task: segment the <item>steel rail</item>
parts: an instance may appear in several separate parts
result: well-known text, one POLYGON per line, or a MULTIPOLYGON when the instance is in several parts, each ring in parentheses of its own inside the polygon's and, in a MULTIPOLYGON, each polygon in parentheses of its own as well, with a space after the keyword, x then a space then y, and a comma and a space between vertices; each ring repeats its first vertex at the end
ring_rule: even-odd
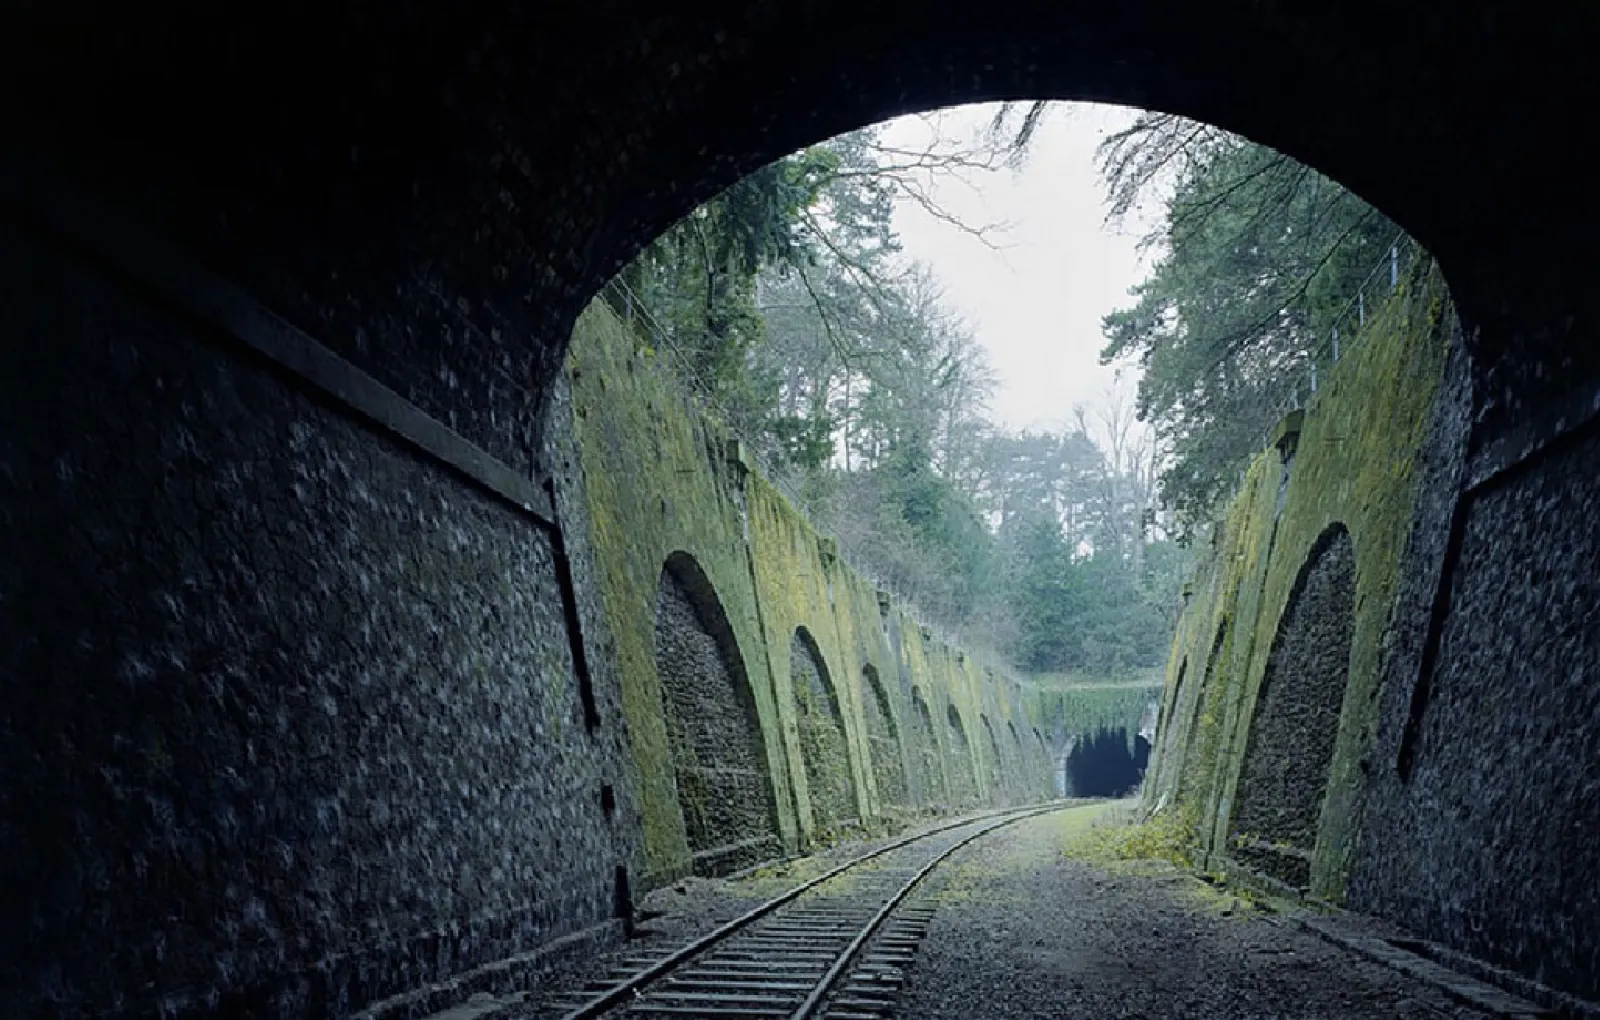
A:
POLYGON ((1048 805, 990 812, 955 821, 895 841, 858 856, 792 888, 699 937, 626 978, 608 990, 561 1016, 561 1020, 592 1020, 620 1006, 646 986, 684 966, 713 947, 817 887, 861 865, 892 852, 954 829, 994 820, 941 853, 901 886, 861 929, 822 976, 794 1015, 795 1020, 803 1020, 814 1012, 864 946, 906 896, 939 864, 955 852, 979 837, 1010 823, 1073 806, 1070 802, 1056 802, 1048 805))
POLYGON ((966 837, 939 854, 921 868, 893 894, 861 929, 821 978, 806 998, 790 1016, 790 1020, 809 1020, 823 1004, 833 988, 844 975, 866 944, 907 896, 938 866, 955 853, 981 837, 1000 828, 1028 818, 1058 810, 1065 810, 1065 806, 1051 806, 1014 813, 966 837))

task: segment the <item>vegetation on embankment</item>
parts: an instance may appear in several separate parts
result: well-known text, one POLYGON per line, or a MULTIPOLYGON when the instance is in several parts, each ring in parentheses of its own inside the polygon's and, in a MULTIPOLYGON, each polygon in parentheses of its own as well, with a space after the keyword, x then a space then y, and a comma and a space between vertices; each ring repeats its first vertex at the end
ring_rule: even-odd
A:
POLYGON ((1434 266, 1424 261, 1403 277, 1389 299, 1373 311, 1362 340, 1326 373, 1323 386, 1304 411, 1285 421, 1273 446, 1255 458, 1241 488, 1212 532, 1209 555, 1191 586, 1169 662, 1157 753, 1146 787, 1146 801, 1159 812, 1177 808, 1192 818, 1203 861, 1233 854, 1232 816, 1264 679, 1288 609, 1311 557, 1332 528, 1346 529, 1354 547, 1355 581, 1348 676, 1314 847, 1308 847, 1310 891, 1327 899, 1339 900, 1357 831, 1378 699, 1379 658, 1417 495, 1412 465, 1430 419, 1435 390, 1455 329, 1444 281, 1434 266))
POLYGON ((946 791, 969 790, 987 805, 1037 799, 1051 789, 1044 742, 1005 664, 983 658, 946 639, 843 560, 834 541, 817 531, 756 468, 745 448, 696 405, 677 380, 604 303, 597 302, 579 319, 567 368, 596 577, 605 617, 605 642, 613 649, 637 785, 644 858, 639 869, 646 887, 689 872, 692 863, 674 757, 686 752, 672 740, 663 708, 663 681, 656 655, 659 595, 667 561, 692 561, 705 584, 695 595, 726 619, 728 664, 749 690, 765 756, 778 838, 788 851, 826 840, 844 822, 881 827, 913 814, 958 809, 946 791), (827 714, 842 731, 842 754, 819 760, 814 726, 801 726, 800 712, 827 714), (892 790, 874 758, 888 747, 901 756, 899 774, 926 779, 892 790), (807 772, 837 792, 827 812, 816 803, 807 772), (868 713, 881 709, 890 738, 874 747, 868 713), (807 644, 806 677, 796 677, 792 668, 796 640, 807 644), (932 762, 936 775, 911 765, 932 762))

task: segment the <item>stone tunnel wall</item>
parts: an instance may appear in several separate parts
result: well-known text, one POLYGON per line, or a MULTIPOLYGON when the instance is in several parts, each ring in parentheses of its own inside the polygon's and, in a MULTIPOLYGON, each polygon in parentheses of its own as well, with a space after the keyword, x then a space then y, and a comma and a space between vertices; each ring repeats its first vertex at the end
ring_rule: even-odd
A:
POLYGON ((1289 416, 1271 448, 1251 464, 1240 492, 1213 531, 1208 558, 1189 588, 1169 664, 1155 758, 1148 771, 1144 794, 1152 807, 1181 811, 1193 828, 1204 862, 1213 867, 1263 862, 1241 860, 1241 845, 1257 837, 1293 846, 1299 870, 1278 875, 1333 901, 1343 900, 1360 827, 1379 716, 1380 664, 1421 488, 1414 464, 1435 415, 1435 396, 1456 332, 1442 279, 1435 270, 1420 266, 1376 314, 1359 344, 1325 375, 1323 387, 1304 412, 1289 416), (1350 599, 1349 635, 1336 625, 1319 638, 1291 608, 1295 592, 1321 577, 1319 570, 1348 556, 1353 568, 1353 595, 1335 583, 1328 594, 1350 599), (1307 750, 1305 789, 1245 788, 1247 774, 1267 763, 1250 752, 1252 734, 1270 757, 1307 750), (1321 568, 1310 568, 1317 553, 1324 553, 1321 568))
MULTIPOLYGON (((638 887, 647 888, 690 871, 693 857, 674 776, 672 740, 660 711, 663 693, 656 646, 655 595, 662 564, 676 554, 697 563, 726 617, 728 631, 747 674, 774 790, 778 840, 787 851, 811 845, 847 823, 878 829, 916 811, 938 812, 1023 799, 1000 782, 1006 774, 985 743, 970 738, 980 716, 1027 731, 1036 727, 1016 682, 999 664, 983 661, 938 636, 846 563, 831 540, 819 534, 756 469, 739 444, 688 400, 677 382, 608 306, 597 300, 578 322, 568 363, 573 428, 584 485, 608 652, 618 664, 641 814, 642 843, 638 887), (945 723, 951 711, 970 722, 964 748, 945 723), (881 698, 865 680, 868 671, 882 679, 881 698), (918 694, 927 701, 928 720, 913 707, 918 694)), ((1027 758, 1029 800, 1048 796, 1048 762, 1038 752, 1027 758)))
MULTIPOLYGON (((910 706, 915 685, 936 712, 1032 725, 1012 679, 945 642, 857 574, 675 389, 603 308, 583 320, 569 371, 547 396, 543 446, 509 457, 495 444, 472 447, 443 420, 374 381, 203 268, 162 247, 164 277, 109 263, 45 226, 0 223, 0 313, 11 340, 0 386, 0 596, 8 627, 0 658, 0 911, 0 1015, 49 1018, 248 1015, 268 1019, 412 1015, 474 991, 524 988, 550 957, 618 937, 628 897, 671 877, 798 849, 823 832, 804 770, 787 649, 804 626, 835 683, 851 816, 879 829, 911 811, 951 811, 946 776, 920 776, 925 749, 910 706), (860 678, 868 665, 880 675, 903 776, 918 776, 916 807, 879 777, 860 678), (739 804, 700 783, 711 776, 738 787, 739 804)), ((944 768, 946 737, 930 727, 934 763, 944 768)), ((1005 790, 982 789, 982 804, 1005 803, 1005 790)))
POLYGON ((1349 533, 1337 524, 1319 541, 1294 588, 1269 653, 1243 757, 1237 798, 1231 821, 1232 850, 1247 864, 1296 886, 1309 886, 1309 867, 1348 679, 1354 603, 1354 556, 1349 533))
MULTIPOLYGON (((0 221, 0 317, 7 335, 0 393, 0 589, 7 625, 0 661, 0 1015, 20 1017, 334 1017, 609 922, 618 866, 636 856, 630 765, 604 657, 589 648, 592 713, 574 657, 559 583, 561 555, 583 558, 581 506, 568 506, 571 541, 560 550, 539 520, 297 381, 240 343, 50 234, 0 221)), ((579 603, 575 622, 594 623, 593 606, 579 603)), ((567 451, 559 440, 541 455, 558 462, 567 451)))

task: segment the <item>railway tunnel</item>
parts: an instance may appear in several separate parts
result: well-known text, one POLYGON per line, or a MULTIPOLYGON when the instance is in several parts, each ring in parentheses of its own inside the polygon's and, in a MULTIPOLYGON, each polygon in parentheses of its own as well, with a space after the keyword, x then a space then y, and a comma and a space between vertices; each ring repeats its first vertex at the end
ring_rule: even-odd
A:
MULTIPOLYGON (((819 586, 800 603, 763 599, 775 562, 750 559, 742 530, 831 571, 826 552, 771 504, 747 501, 738 458, 689 425, 673 434, 649 410, 609 427, 615 477, 578 470, 571 388, 560 369, 580 313, 617 268, 696 203, 781 154, 890 114, 992 98, 1098 99, 1181 113, 1274 146, 1355 189, 1435 253, 1460 319, 1397 551, 1353 535, 1353 639, 1304 607, 1344 598, 1341 546, 1285 531, 1260 685, 1173 745, 1248 747, 1233 778, 1206 784, 1218 855, 1260 830, 1268 872, 1569 993, 1599 998, 1592 830, 1600 815, 1593 786, 1595 517, 1594 201, 1582 156, 1593 144, 1592 14, 1558 4, 1351 5, 1301 12, 1250 4, 891 4, 866 14, 834 3, 462 7, 415 0, 392 6, 15 6, 6 13, 0 296, 8 333, 0 409, 1 601, 0 750, 0 1004, 17 1016, 343 1016, 616 923, 620 866, 640 887, 729 862, 763 841, 797 848, 815 823, 793 791, 818 781, 829 819, 854 819, 885 734, 918 732, 906 784, 926 805, 978 798, 986 745, 964 721, 1013 714, 934 648, 886 652, 874 591, 819 586), (1307 759, 1268 723, 1285 674, 1324 667, 1299 651, 1386 634, 1353 696, 1332 667, 1310 713, 1339 721, 1307 759), (663 660, 700 657, 734 694, 745 739, 710 765, 663 660), (606 551, 597 504, 674 521, 697 541, 694 579, 659 541, 630 533, 606 551), (701 504, 675 504, 636 480, 674 451, 720 464, 701 504), (1332 806, 1283 773, 1278 797, 1248 778, 1283 754, 1360 776, 1332 806), (682 790, 754 772, 746 819, 696 817, 682 790), (866 668, 913 679, 877 723, 861 715, 866 668), (1381 554, 1403 565, 1384 600, 1360 600, 1360 579, 1381 554), (796 675, 818 698, 809 761, 793 722, 796 675), (628 435, 654 435, 660 448, 635 463, 628 435), (785 658, 802 626, 815 647, 785 658)), ((1191 664, 1247 645, 1215 619, 1193 622, 1191 664)))

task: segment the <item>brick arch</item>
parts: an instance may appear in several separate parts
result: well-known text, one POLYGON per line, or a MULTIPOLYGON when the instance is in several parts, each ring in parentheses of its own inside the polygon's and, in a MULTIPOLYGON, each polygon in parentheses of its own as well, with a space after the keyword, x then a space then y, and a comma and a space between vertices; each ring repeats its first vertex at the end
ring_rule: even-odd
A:
POLYGON ((791 684, 806 787, 809 797, 814 834, 859 823, 861 812, 852 767, 842 705, 832 674, 816 641, 808 629, 801 625, 792 635, 790 650, 791 684))
POLYGON ((680 551, 667 557, 659 578, 655 614, 655 659, 678 799, 694 871, 700 874, 720 874, 780 852, 775 791, 769 767, 766 742, 744 661, 716 591, 694 557, 680 551))
POLYGON ((1309 886, 1311 860, 1335 746, 1348 675, 1355 606, 1355 549, 1347 528, 1335 523, 1321 534, 1298 573, 1276 631, 1253 712, 1230 825, 1236 854, 1245 862, 1295 886, 1309 886))

